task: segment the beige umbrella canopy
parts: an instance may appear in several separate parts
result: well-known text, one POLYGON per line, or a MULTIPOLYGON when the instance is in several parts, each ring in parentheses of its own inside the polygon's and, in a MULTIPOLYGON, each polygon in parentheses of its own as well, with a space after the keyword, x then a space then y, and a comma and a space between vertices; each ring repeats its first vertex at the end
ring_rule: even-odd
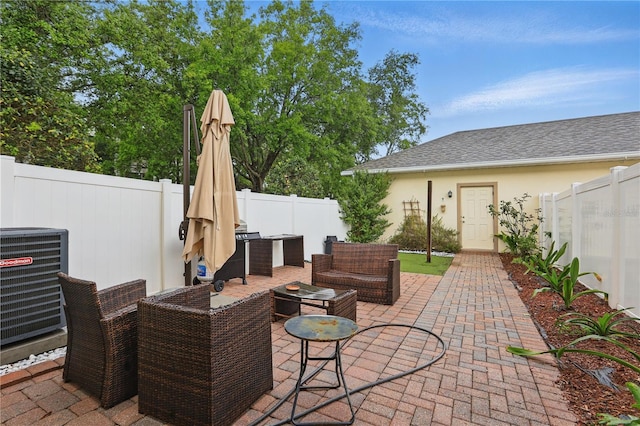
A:
POLYGON ((211 94, 201 119, 202 145, 202 152, 198 157, 198 169, 192 198, 187 213, 189 223, 182 256, 187 263, 195 256, 203 256, 208 269, 213 273, 220 269, 236 250, 235 229, 240 224, 229 142, 229 133, 234 121, 226 95, 220 90, 214 90, 211 94))

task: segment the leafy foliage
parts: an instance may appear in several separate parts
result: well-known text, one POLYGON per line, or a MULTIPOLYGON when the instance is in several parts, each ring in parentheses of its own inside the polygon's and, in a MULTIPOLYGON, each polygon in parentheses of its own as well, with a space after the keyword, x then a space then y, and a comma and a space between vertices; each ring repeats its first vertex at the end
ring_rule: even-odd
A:
MULTIPOLYGON (((640 425, 640 418, 630 415, 625 416, 625 418, 615 417, 609 414, 600 413, 598 415, 602 420, 598 423, 612 426, 619 425, 640 425)), ((626 385, 629 390, 632 394, 636 402, 632 404, 632 408, 640 409, 640 387, 638 384, 631 382, 627 382, 626 385)))
POLYGON ((527 269, 527 273, 532 272, 539 276, 547 275, 551 275, 555 269, 558 262, 562 257, 566 251, 569 243, 564 243, 559 250, 555 250, 555 241, 552 241, 546 257, 542 256, 542 252, 538 252, 530 256, 527 260, 523 262, 527 269))
POLYGON ((358 170, 350 178, 345 178, 338 199, 341 210, 341 218, 351 228, 347 232, 347 240, 351 242, 370 243, 378 240, 390 223, 383 217, 392 211, 385 205, 380 202, 388 195, 391 179, 387 174, 372 174, 358 170))
POLYGON ((408 53, 402 54, 393 50, 386 55, 384 59, 369 70, 369 76, 370 88, 368 98, 373 107, 377 125, 377 145, 384 147, 386 151, 383 155, 388 155, 399 150, 409 148, 416 145, 421 135, 425 133, 426 129, 424 122, 428 109, 418 100, 418 96, 415 92, 415 77, 411 70, 420 63, 417 55, 408 53))
POLYGON ((488 205, 489 213, 494 217, 498 217, 499 225, 505 230, 496 236, 506 244, 509 251, 515 256, 525 260, 530 256, 539 252, 538 239, 538 234, 539 223, 543 220, 540 209, 535 209, 535 214, 528 213, 525 209, 525 203, 531 196, 525 192, 522 197, 514 197, 513 201, 507 201, 501 200, 497 208, 492 204, 488 205))
POLYGON ((436 215, 432 218, 432 226, 431 230, 432 234, 432 249, 436 251, 451 253, 459 253, 462 247, 458 239, 459 232, 451 228, 446 228, 442 223, 442 218, 436 215))
POLYGON ((507 351, 516 355, 528 357, 540 355, 546 353, 554 354, 559 359, 564 353, 571 352, 582 353, 599 357, 613 361, 631 369, 640 374, 640 355, 620 341, 621 338, 637 338, 640 336, 620 331, 616 327, 624 321, 633 320, 638 320, 629 317, 613 319, 624 312, 619 310, 611 314, 606 314, 601 317, 594 320, 584 315, 574 313, 571 318, 565 321, 565 324, 578 325, 588 333, 561 347, 552 349, 545 351, 534 351, 518 347, 508 346, 507 351), (630 353, 638 362, 633 364, 604 352, 580 349, 575 347, 581 342, 589 339, 596 340, 605 341, 621 348, 630 353))
MULTIPOLYGON (((516 355, 527 357, 550 353, 559 358, 566 352, 576 352, 596 356, 613 361, 640 373, 640 355, 619 340, 626 338, 639 339, 639 335, 622 331, 617 327, 625 321, 637 321, 638 319, 624 316, 624 310, 618 310, 594 319, 587 315, 577 312, 573 312, 560 316, 567 319, 561 322, 560 327, 578 326, 584 334, 561 348, 553 348, 547 351, 534 351, 512 346, 507 346, 507 351, 516 355), (630 353, 639 363, 633 364, 604 352, 581 349, 576 347, 581 342, 587 340, 599 340, 608 342, 621 348, 630 353)), ((552 291, 558 293, 563 299, 566 310, 577 298, 587 294, 598 293, 606 293, 599 290, 588 290, 576 293, 575 288, 579 277, 588 274, 579 272, 579 258, 574 258, 572 263, 559 270, 550 264, 552 259, 559 259, 564 251, 566 245, 556 252, 552 244, 547 261, 529 262, 528 271, 534 270, 548 281, 551 286, 539 288, 534 291, 533 296, 545 291, 552 291)))
POLYGON ((389 243, 398 244, 399 248, 403 250, 418 251, 424 251, 427 249, 428 241, 428 230, 425 221, 418 215, 407 215, 404 219, 395 235, 390 238, 389 243))
POLYGON ((78 56, 83 56, 88 40, 89 17, 93 11, 88 5, 35 0, 0 3, 1 28, 0 63, 0 153, 15 156, 18 162, 47 166, 63 166, 74 170, 100 172, 100 167, 82 110, 74 102, 74 89, 68 73, 79 68, 78 56), (78 28, 78 33, 71 39, 65 39, 64 34, 71 28, 78 28))
POLYGON ((571 312, 561 316, 568 318, 562 322, 565 325, 575 325, 580 327, 580 329, 588 335, 595 335, 616 338, 624 337, 640 339, 640 335, 632 333, 624 332, 617 327, 623 323, 629 321, 640 321, 640 319, 627 316, 625 314, 626 309, 621 309, 613 312, 606 313, 595 319, 587 315, 577 312, 571 312))
MULTIPOLYGON (((186 67, 195 59, 195 46, 201 36, 197 30, 198 19, 191 4, 175 0, 151 0, 143 2, 133 1, 102 4, 99 17, 95 19, 95 38, 104 41, 87 77, 88 83, 83 92, 88 123, 95 133, 96 148, 103 161, 103 165, 106 173, 152 180, 165 178, 177 182, 182 181, 182 112, 183 104, 194 103, 193 90, 185 76, 186 67)), ((203 111, 204 103, 199 103, 199 111, 203 111)))
MULTIPOLYGON (((571 344, 560 348, 552 349, 545 351, 534 351, 512 346, 509 346, 505 349, 512 354, 527 357, 536 356, 548 353, 552 354, 559 358, 565 353, 573 352, 596 356, 613 361, 634 371, 640 374, 640 368, 637 364, 633 364, 604 352, 579 349, 572 347, 571 344)), ((623 346, 620 346, 627 349, 640 361, 640 357, 635 353, 623 346)), ((588 337, 601 340, 607 340, 607 338, 599 337, 588 337)), ((614 343, 620 345, 614 340, 610 340, 614 343)), ((577 343, 577 341, 573 341, 572 343, 577 343)))
POLYGON ((288 160, 279 162, 275 165, 265 181, 265 192, 280 195, 290 195, 295 194, 302 197, 319 198, 323 197, 323 192, 320 177, 321 174, 314 165, 307 164, 301 159, 292 158, 288 160))
MULTIPOLYGON (((368 73, 363 69, 354 45, 362 37, 358 23, 340 24, 322 7, 316 7, 312 1, 297 2, 274 0, 250 15, 244 1, 234 0, 201 2, 174 0, 79 2, 54 2, 47 0, 16 0, 0 3, 2 46, 2 93, 0 113, 2 128, 2 152, 16 157, 20 161, 65 168, 70 167, 124 176, 182 181, 182 109, 185 104, 194 104, 196 112, 202 112, 212 89, 222 89, 227 94, 235 121, 230 140, 237 186, 259 192, 290 188, 272 174, 282 172, 315 183, 308 194, 336 197, 341 181, 340 172, 370 158, 378 145, 384 145, 388 152, 414 144, 427 128, 423 123, 428 109, 416 98, 414 70, 420 62, 415 54, 391 52, 368 73), (303 178, 302 169, 309 168, 309 178, 303 178), (296 173, 289 166, 299 164, 296 173)), ((195 152, 190 161, 195 167, 195 152)), ((301 194, 302 184, 294 190, 301 194)))
MULTIPOLYGON (((423 251, 427 249, 428 231, 425 221, 419 215, 408 215, 403 221, 395 235, 390 238, 389 243, 398 244, 401 249, 406 250, 423 251)), ((432 250, 450 253, 456 253, 460 251, 461 247, 457 237, 458 233, 456 230, 444 227, 442 223, 442 218, 436 215, 432 219, 431 237, 432 241, 432 250)))
POLYGON ((607 295, 605 291, 594 289, 585 290, 580 292, 575 293, 575 288, 578 283, 579 277, 590 274, 594 274, 598 278, 597 274, 589 272, 579 272, 579 260, 576 256, 569 265, 565 265, 562 269, 550 268, 549 272, 540 273, 539 276, 546 280, 549 286, 536 289, 533 293, 533 297, 541 292, 552 291, 560 295, 564 303, 565 309, 569 309, 573 303, 577 298, 587 294, 591 294, 598 293, 607 295))

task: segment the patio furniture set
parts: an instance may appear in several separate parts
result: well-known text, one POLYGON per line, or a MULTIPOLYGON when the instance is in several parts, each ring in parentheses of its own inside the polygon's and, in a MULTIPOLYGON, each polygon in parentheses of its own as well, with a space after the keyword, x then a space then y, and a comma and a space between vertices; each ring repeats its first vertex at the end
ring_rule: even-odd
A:
MULTIPOLYGON (((65 299, 65 311, 68 327, 68 338, 63 380, 74 382, 99 399, 102 406, 107 409, 137 394, 139 412, 171 424, 202 425, 230 425, 259 398, 273 387, 271 322, 286 317, 285 330, 301 340, 301 369, 295 393, 312 388, 304 385, 303 375, 308 360, 321 359, 308 356, 308 341, 336 342, 336 349, 332 357, 322 359, 335 360, 338 384, 348 392, 342 371, 338 343, 356 333, 356 300, 368 300, 392 305, 399 296, 399 266, 397 245, 334 243, 332 255, 312 255, 313 285, 296 282, 279 286, 213 309, 210 285, 198 285, 183 287, 150 296, 146 295, 145 280, 137 280, 98 291, 95 283, 59 273, 58 277, 65 299), (301 316, 303 305, 325 310, 326 315, 301 316), (311 336, 306 332, 323 328, 323 336, 311 336), (355 258, 360 251, 359 262, 366 267, 358 269, 355 258)), ((355 416, 351 406, 352 419, 342 424, 352 424, 355 416)), ((291 421, 296 424, 294 402, 291 421)))

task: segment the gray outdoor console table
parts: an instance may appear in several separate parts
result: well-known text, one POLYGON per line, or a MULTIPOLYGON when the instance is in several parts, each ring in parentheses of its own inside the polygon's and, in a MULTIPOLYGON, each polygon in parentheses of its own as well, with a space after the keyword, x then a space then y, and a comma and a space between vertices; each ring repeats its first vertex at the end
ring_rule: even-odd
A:
POLYGON ((304 267, 304 247, 302 235, 282 234, 281 235, 265 236, 260 239, 251 241, 249 245, 249 273, 254 275, 273 276, 273 242, 282 240, 283 250, 284 265, 304 267))
POLYGON ((299 394, 301 390, 344 388, 345 394, 351 413, 351 418, 347 421, 330 423, 322 422, 326 425, 351 425, 355 419, 355 412, 352 405, 343 372, 340 353, 340 341, 351 337, 358 331, 358 327, 354 321, 341 317, 329 315, 303 315, 288 319, 284 325, 286 332, 301 340, 301 363, 299 377, 296 384, 294 401, 292 408, 290 421, 295 425, 310 425, 318 423, 303 423, 297 422, 295 413, 299 394), (337 385, 318 385, 314 386, 304 385, 314 377, 304 378, 308 360, 335 360, 337 385), (335 352, 330 357, 309 357, 309 341, 320 342, 335 342, 335 352))

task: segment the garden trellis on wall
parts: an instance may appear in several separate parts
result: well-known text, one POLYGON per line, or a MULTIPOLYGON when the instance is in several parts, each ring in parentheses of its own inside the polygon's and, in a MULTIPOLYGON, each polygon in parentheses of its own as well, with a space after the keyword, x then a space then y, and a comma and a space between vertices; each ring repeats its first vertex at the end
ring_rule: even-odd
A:
POLYGON ((410 216, 420 216, 421 214, 420 208, 418 200, 413 199, 409 201, 403 201, 404 218, 405 217, 406 218, 410 216))

